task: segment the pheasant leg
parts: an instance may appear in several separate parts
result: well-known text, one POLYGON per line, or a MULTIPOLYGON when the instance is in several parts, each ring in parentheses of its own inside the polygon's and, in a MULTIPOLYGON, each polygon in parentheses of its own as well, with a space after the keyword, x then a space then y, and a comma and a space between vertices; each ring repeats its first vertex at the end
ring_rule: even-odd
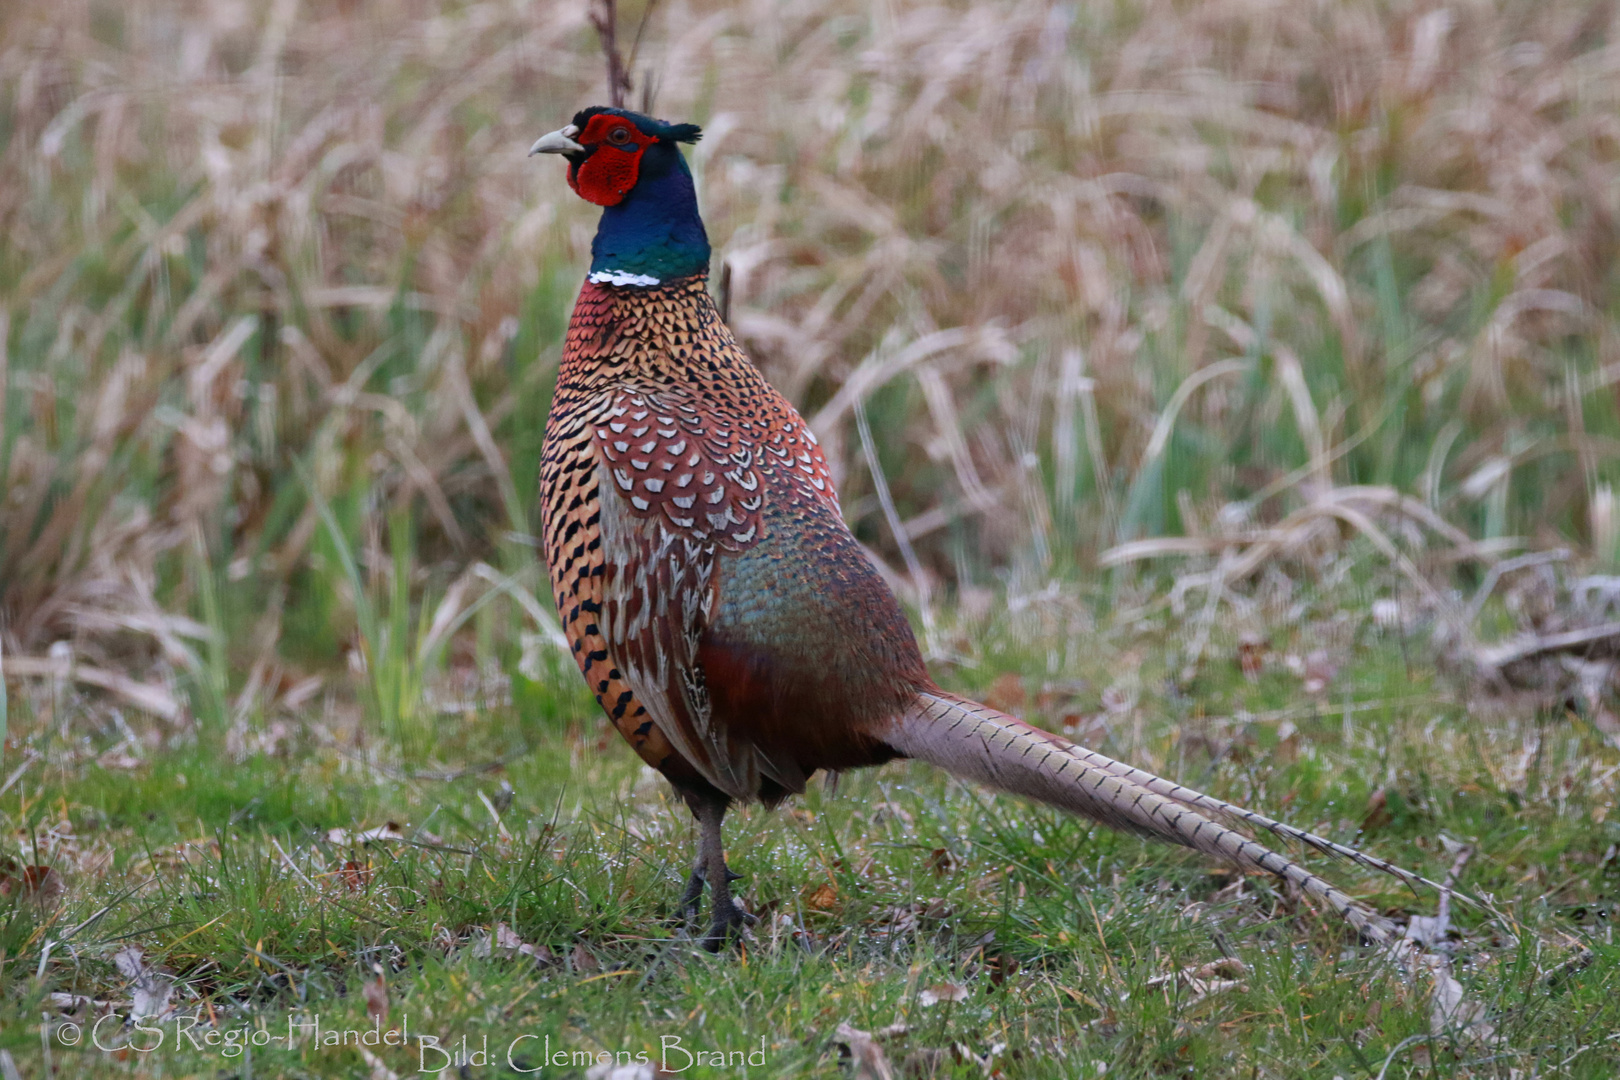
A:
POLYGON ((677 909, 683 919, 690 920, 696 917, 700 903, 704 885, 704 870, 701 861, 692 870, 686 886, 677 903, 677 909))
POLYGON ((725 862, 722 837, 722 824, 727 802, 720 799, 704 799, 693 808, 700 826, 700 847, 698 860, 682 900, 683 909, 695 912, 697 897, 705 883, 709 885, 711 897, 711 916, 709 929, 702 940, 703 947, 711 952, 718 952, 733 934, 739 934, 743 926, 753 921, 736 903, 731 894, 730 883, 741 876, 730 871, 725 862))

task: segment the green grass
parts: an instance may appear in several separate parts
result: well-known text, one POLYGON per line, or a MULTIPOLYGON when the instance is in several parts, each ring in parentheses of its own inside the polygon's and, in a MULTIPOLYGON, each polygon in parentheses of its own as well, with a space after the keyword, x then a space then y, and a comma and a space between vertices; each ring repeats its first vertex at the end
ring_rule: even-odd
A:
MULTIPOLYGON (((769 1062, 747 1075, 842 1075, 836 1027, 910 1027, 886 1046, 892 1062, 922 1075, 983 1076, 980 1055, 1010 1077, 1127 1076, 1374 1076, 1399 1045, 1388 1076, 1479 1077, 1525 1074, 1607 1077, 1620 1067, 1619 953, 1608 921, 1620 831, 1592 813, 1611 804, 1616 750, 1576 716, 1482 719, 1404 643, 1362 625, 1326 697, 1310 698, 1280 661, 1246 681, 1219 631, 1193 683, 1177 686, 1164 669, 1182 636, 1170 619, 1107 629, 1055 665, 1039 610, 973 628, 981 659, 942 669, 956 689, 1005 694, 1017 675, 1038 721, 1090 724, 1090 743, 1440 878, 1451 863, 1441 834, 1477 845, 1460 885, 1493 898, 1500 918, 1458 908, 1457 977, 1499 1033, 1491 1043, 1431 1029, 1430 985, 1257 878, 954 782, 920 765, 849 774, 777 811, 735 810, 726 831, 743 898, 760 919, 745 949, 712 957, 696 949, 671 911, 690 859, 691 819, 594 714, 573 673, 558 664, 526 688, 528 705, 468 709, 433 719, 434 762, 403 767, 362 706, 329 707, 290 742, 222 761, 191 742, 149 748, 136 768, 97 765, 120 736, 94 731, 94 709, 70 717, 64 742, 37 695, 13 701, 13 738, 45 755, 0 801, 10 856, 57 867, 67 890, 54 906, 14 896, 0 914, 0 1042, 28 1076, 41 1068, 41 1015, 87 1019, 44 998, 53 991, 127 1003, 131 990, 109 958, 129 942, 176 975, 182 1014, 215 1018, 216 1030, 286 1035, 289 1020, 340 1032, 370 1028, 364 984, 382 978, 389 1025, 496 1055, 468 1075, 507 1075, 506 1047, 522 1068, 542 1064, 538 1051, 659 1053, 667 1038, 688 1049, 764 1052, 769 1062), (1148 981, 1228 956, 1248 966, 1240 985, 1198 1000, 1188 987, 1148 981), (476 948, 500 922, 556 963, 476 948), (966 999, 924 1006, 921 992, 944 983, 966 987, 966 999), (1547 976, 1585 948, 1591 964, 1549 988, 1547 976), (393 821, 404 838, 357 844, 353 834, 393 821), (1104 710, 1108 688, 1139 688, 1136 705, 1104 710), (453 779, 412 773, 500 763, 453 779)), ((47 1039, 55 1066, 68 1075, 371 1077, 356 1048, 276 1040, 237 1057, 176 1045, 172 1019, 158 1049, 119 1056, 47 1039)), ((1387 913, 1434 913, 1434 897, 1412 897, 1391 880, 1313 858, 1311 862, 1387 913)), ((1327 633, 1312 619, 1270 628, 1278 657, 1327 633)), ((417 1046, 375 1051, 400 1076, 445 1059, 417 1046)), ((686 1076, 742 1076, 740 1069, 701 1066, 686 1076)), ((581 1075, 571 1063, 540 1075, 581 1075)))
MULTIPOLYGON (((1440 877, 1452 863, 1442 835, 1476 845, 1462 885, 1495 897, 1500 918, 1460 909, 1457 976, 1501 1039, 1433 1034, 1427 974, 1405 975, 1262 882, 898 765, 730 822, 731 854, 761 925, 741 957, 695 954, 669 911, 691 857, 688 817, 607 730, 555 635, 532 529, 541 435, 596 212, 521 150, 602 92, 586 10, 482 0, 245 5, 183 0, 0 3, 0 784, 0 1044, 27 1075, 150 1075, 384 1077, 353 1049, 267 1044, 239 1057, 174 1050, 106 1056, 40 1033, 63 993, 128 1004, 116 950, 132 942, 179 979, 175 999, 222 1031, 273 1030, 318 1011, 327 1029, 359 1027, 380 971, 392 1024, 501 1049, 528 1032, 574 1051, 767 1047, 752 1075, 838 1074, 837 1027, 910 1026, 886 1051, 906 1075, 1008 1075, 1219 1076, 1609 1076, 1620 1070, 1610 905, 1619 873, 1612 679, 1587 714, 1565 710, 1566 687, 1506 697, 1464 678, 1466 651, 1426 632, 1508 552, 1567 545, 1578 554, 1545 603, 1525 571, 1469 626, 1484 640, 1571 621, 1569 577, 1620 561, 1620 409, 1613 352, 1620 301, 1614 26, 1582 0, 1413 13, 1392 5, 1075 5, 1055 0, 837 0, 656 10, 642 48, 664 115, 707 125, 691 157, 717 259, 736 270, 731 319, 753 359, 817 426, 856 536, 898 567, 897 515, 927 579, 936 672, 952 688, 992 697, 1102 749, 1440 877), (1205 998, 1149 980, 1232 954, 1247 965, 1241 985, 1205 998), (1169 536, 1185 563, 1098 560, 1118 544, 1169 536), (562 963, 476 953, 501 924, 562 963), (1317 696, 1283 660, 1326 649, 1339 671, 1317 696), (1264 547, 1274 529, 1288 542, 1212 591, 1191 581, 1264 547), (1232 660, 1242 634, 1269 641, 1273 659, 1250 682, 1232 660), (1410 637, 1391 637, 1366 615, 1376 597, 1410 608, 1410 637), (1584 948, 1592 963, 1550 989, 1544 980, 1584 948), (924 1007, 922 991, 947 982, 969 997, 924 1007), (406 839, 336 842, 394 821, 406 839)), ((1321 868, 1392 913, 1434 911, 1382 880, 1332 863, 1321 868)), ((386 1067, 414 1075, 418 1059, 388 1049, 386 1067)))

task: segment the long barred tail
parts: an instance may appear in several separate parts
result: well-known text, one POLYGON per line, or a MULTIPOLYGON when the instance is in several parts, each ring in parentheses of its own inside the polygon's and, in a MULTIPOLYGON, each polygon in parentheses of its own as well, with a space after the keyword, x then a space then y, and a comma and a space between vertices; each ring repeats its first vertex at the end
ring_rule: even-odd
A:
POLYGON ((880 733, 884 741, 902 754, 937 765, 956 775, 1081 814, 1122 830, 1179 843, 1249 869, 1272 873, 1331 907, 1370 940, 1386 941, 1393 929, 1390 923, 1319 876, 1213 819, 1217 816, 1229 817, 1392 874, 1409 883, 1439 886, 1379 859, 1214 798, 1095 753, 968 699, 940 692, 920 693, 915 705, 880 733))
POLYGON ((1472 897, 1372 855, 1197 791, 1071 743, 1068 750, 1087 763, 1138 784, 1157 794, 1194 809, 1212 812, 1226 818, 1252 826, 1305 845, 1322 853, 1349 860, 1365 867, 1386 873, 1415 888, 1424 887, 1438 892, 1449 891, 1453 897, 1470 904, 1477 903, 1472 897))

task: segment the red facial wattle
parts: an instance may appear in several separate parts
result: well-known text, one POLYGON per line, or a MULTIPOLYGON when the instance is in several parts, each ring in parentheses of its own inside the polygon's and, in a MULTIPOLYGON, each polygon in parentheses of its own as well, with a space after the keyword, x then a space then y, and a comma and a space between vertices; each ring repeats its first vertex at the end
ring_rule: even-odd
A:
POLYGON ((604 114, 593 117, 576 140, 593 152, 568 170, 569 185, 583 198, 604 207, 618 204, 636 185, 643 149, 656 141, 656 137, 646 135, 621 117, 604 114))

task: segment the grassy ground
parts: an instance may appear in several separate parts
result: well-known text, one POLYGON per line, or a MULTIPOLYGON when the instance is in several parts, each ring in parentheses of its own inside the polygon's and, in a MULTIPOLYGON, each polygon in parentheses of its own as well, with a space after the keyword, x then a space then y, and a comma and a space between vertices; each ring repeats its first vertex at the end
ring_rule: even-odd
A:
MULTIPOLYGON (((222 1048, 91 1051, 56 1025, 154 1003, 267 1038, 301 1015, 339 1032, 369 1019, 497 1053, 530 1032, 574 1051, 766 1048, 766 1076, 841 1069, 839 1024, 874 1034, 896 1070, 1028 1075, 1380 1076, 1607 1076, 1620 1069, 1608 900, 1615 888, 1616 664, 1553 661, 1509 694, 1480 662, 1482 643, 1614 617, 1620 546, 1620 155, 1616 8, 1574 0, 1447 7, 1386 3, 759 0, 658 6, 634 68, 662 115, 706 125, 691 158, 738 335, 821 436, 850 522, 911 606, 941 680, 1135 761, 1442 877, 1470 844, 1461 885, 1496 897, 1496 915, 1458 909, 1454 947, 1396 965, 1258 881, 897 767, 731 822, 732 854, 760 924, 742 959, 693 955, 670 908, 689 859, 690 826, 605 729, 561 654, 531 530, 540 433, 595 214, 523 148, 602 95, 602 67, 584 3, 382 0, 24 0, 0 4, 0 712, 9 725, 0 770, 0 1045, 21 1070, 169 1075, 409 1075, 424 1061, 405 1052, 272 1043, 227 1058, 222 1048), (1433 987, 1462 995, 1437 1015, 1433 987)), ((1330 868, 1394 913, 1435 911, 1374 877, 1330 868)))
MULTIPOLYGON (((338 702, 257 733, 235 757, 112 722, 67 694, 12 701, 13 738, 40 756, 0 799, 12 850, 60 878, 49 899, 14 888, 2 920, 5 1049, 33 1076, 47 1051, 60 1075, 381 1076, 447 1064, 417 1036, 496 1055, 488 1069, 474 1056, 465 1075, 508 1075, 507 1048, 520 1069, 544 1064, 541 1051, 646 1053, 681 1068, 680 1048, 764 1053, 747 1075, 840 1075, 840 1023, 870 1032, 905 1023, 885 1044, 891 1064, 914 1075, 1011 1076, 1376 1076, 1392 1054, 1389 1076, 1611 1076, 1620 1065, 1620 985, 1608 905, 1615 888, 1614 747, 1576 716, 1470 709, 1400 633, 1343 617, 1366 598, 1345 593, 1276 616, 1246 679, 1235 639, 1218 631, 1190 684, 1164 670, 1186 636, 1163 616, 1074 635, 1079 596, 1055 597, 982 625, 937 627, 941 640, 975 644, 975 656, 939 666, 951 686, 988 696, 1113 752, 1442 878, 1455 859, 1442 837, 1474 845, 1459 885, 1494 899, 1495 917, 1459 908, 1449 946, 1466 1005, 1482 1007, 1493 1036, 1435 1021, 1430 975, 1410 973, 1259 878, 1241 878, 1199 859, 961 786, 920 765, 851 775, 780 810, 735 812, 727 834, 743 897, 760 920, 740 955, 697 952, 673 912, 693 841, 688 815, 606 730, 562 656, 550 653, 539 678, 450 704, 435 720, 432 758, 402 759, 397 744, 365 733, 338 702), (63 1046, 106 1007, 46 995, 75 994, 125 1007, 140 985, 110 959, 132 943, 173 987, 170 1008, 220 1029, 280 1037, 239 1056, 177 1042, 173 1018, 133 1037, 148 1053, 63 1046), (409 1029, 414 1048, 359 1050, 284 1037, 318 1015, 322 1031, 409 1029), (1226 988, 1151 980, 1233 957, 1226 988), (1295 658, 1328 642, 1327 686, 1304 688, 1295 658)), ((1320 866, 1387 913, 1434 914, 1436 902, 1362 870, 1320 866)), ((116 1015, 100 1029, 107 1046, 131 1038, 116 1015)), ((702 1066, 689 1075, 741 1075, 741 1069, 702 1066)))

